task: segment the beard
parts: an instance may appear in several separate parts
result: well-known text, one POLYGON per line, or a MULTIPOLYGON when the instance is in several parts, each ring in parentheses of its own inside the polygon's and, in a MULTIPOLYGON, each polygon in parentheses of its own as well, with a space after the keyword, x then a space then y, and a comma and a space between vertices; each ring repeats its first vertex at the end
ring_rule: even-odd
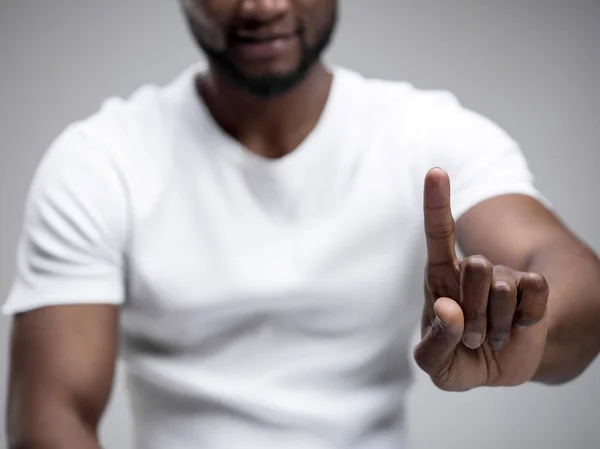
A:
POLYGON ((315 64, 320 61, 322 54, 331 42, 336 26, 338 17, 336 7, 329 22, 316 43, 308 46, 300 30, 300 40, 302 44, 300 60, 297 68, 289 73, 283 74, 250 75, 241 70, 227 51, 216 50, 205 43, 197 29, 195 24, 188 19, 189 24, 196 41, 205 54, 209 62, 218 74, 243 91, 253 96, 266 99, 279 96, 295 88, 306 78, 315 64))

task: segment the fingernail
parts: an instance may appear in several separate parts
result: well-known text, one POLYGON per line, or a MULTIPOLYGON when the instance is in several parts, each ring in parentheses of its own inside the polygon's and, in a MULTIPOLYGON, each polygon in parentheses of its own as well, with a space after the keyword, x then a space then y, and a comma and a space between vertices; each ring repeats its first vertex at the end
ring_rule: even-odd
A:
POLYGON ((505 344, 505 340, 503 339, 491 339, 489 343, 492 349, 492 350, 497 351, 501 349, 502 349, 505 344))
POLYGON ((477 348, 482 344, 483 336, 481 333, 477 332, 467 332, 463 337, 463 343, 468 347, 471 349, 475 349, 477 348))
POLYGON ((488 340, 489 344, 493 351, 498 351, 504 347, 508 340, 508 335, 503 332, 493 332, 489 334, 488 340))

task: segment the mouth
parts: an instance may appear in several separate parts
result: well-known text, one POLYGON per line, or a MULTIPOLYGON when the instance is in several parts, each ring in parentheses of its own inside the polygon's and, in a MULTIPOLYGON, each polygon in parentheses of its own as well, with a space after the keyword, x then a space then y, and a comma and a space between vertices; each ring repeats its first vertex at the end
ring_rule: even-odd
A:
POLYGON ((293 31, 273 30, 269 32, 253 30, 249 30, 239 30, 235 35, 235 39, 242 41, 247 41, 251 43, 256 42, 266 42, 281 39, 290 39, 296 36, 298 33, 293 31))
POLYGON ((291 49, 295 45, 298 38, 298 33, 292 33, 264 34, 245 32, 239 32, 234 37, 233 45, 239 53, 244 59, 262 60, 271 59, 282 56, 291 49))

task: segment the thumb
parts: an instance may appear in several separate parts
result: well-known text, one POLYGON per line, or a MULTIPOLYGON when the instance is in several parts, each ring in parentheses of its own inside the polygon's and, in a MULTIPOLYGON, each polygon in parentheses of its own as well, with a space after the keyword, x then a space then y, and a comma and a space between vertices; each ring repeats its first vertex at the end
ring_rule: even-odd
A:
POLYGON ((443 375, 449 368, 453 362, 456 349, 458 345, 461 341, 464 330, 464 316, 461 308, 453 299, 441 297, 437 300, 433 306, 436 316, 420 343, 415 347, 414 356, 417 365, 431 377, 435 379, 443 375))

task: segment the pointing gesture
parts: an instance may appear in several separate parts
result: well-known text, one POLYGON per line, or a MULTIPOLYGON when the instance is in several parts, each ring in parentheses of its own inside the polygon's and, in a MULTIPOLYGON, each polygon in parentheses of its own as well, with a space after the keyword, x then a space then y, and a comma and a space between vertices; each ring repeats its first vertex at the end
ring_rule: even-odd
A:
POLYGON ((422 340, 417 346, 414 353, 416 362, 432 379, 439 388, 451 391, 462 391, 481 386, 511 386, 526 382, 535 374, 544 350, 547 328, 544 319, 549 286, 540 274, 519 272, 503 266, 495 266, 482 256, 473 256, 460 261, 455 254, 454 222, 450 205, 450 179, 442 169, 432 169, 426 176, 424 186, 424 221, 428 258, 425 277, 425 299, 422 323, 422 340))

